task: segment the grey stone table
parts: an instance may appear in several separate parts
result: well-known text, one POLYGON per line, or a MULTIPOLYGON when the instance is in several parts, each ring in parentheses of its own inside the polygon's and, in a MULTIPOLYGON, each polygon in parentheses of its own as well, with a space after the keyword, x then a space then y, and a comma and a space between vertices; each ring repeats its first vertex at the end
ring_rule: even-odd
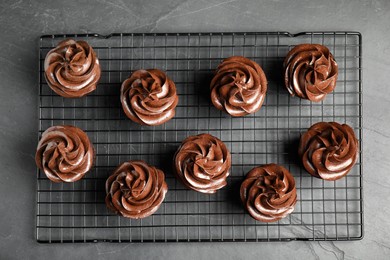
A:
POLYGON ((174 0, 166 1, 108 1, 100 0, 93 4, 89 1, 41 1, 37 3, 30 1, 4 1, 0 2, 0 31, 2 36, 0 43, 0 88, 0 164, 2 169, 0 183, 0 259, 64 259, 72 257, 76 259, 107 259, 123 257, 131 259, 136 256, 151 258, 179 259, 191 256, 202 259, 216 258, 233 259, 251 259, 275 256, 279 258, 308 259, 316 258, 333 259, 384 259, 390 256, 389 234, 390 230, 390 162, 390 92, 389 87, 390 63, 390 1, 382 0, 360 1, 293 1, 285 0, 263 1, 250 0, 244 1, 233 0, 185 1, 174 0), (365 235, 364 240, 352 242, 297 242, 275 243, 216 243, 128 244, 39 244, 34 240, 35 190, 35 166, 33 157, 37 139, 38 38, 41 34, 97 32, 103 34, 114 32, 196 32, 229 31, 316 31, 347 30, 359 31, 363 34, 364 98, 364 183, 365 235))

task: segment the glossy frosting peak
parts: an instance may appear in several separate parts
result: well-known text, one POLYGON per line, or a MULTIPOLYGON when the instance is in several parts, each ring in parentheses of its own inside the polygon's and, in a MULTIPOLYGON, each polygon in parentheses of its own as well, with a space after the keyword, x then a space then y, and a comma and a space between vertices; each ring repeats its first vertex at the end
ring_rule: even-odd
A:
POLYGON ((85 95, 95 90, 101 74, 100 64, 95 52, 87 42, 83 41, 76 41, 69 39, 61 42, 53 49, 49 51, 45 59, 44 67, 46 80, 50 88, 59 95, 69 98, 80 97, 85 95))
POLYGON ((359 149, 358 146, 358 141, 352 128, 345 124, 341 124, 334 122, 320 122, 313 125, 301 136, 298 153, 302 160, 303 165, 308 172, 313 176, 327 180, 336 180, 341 178, 348 173, 357 161, 359 149))
POLYGON ((338 66, 328 48, 322 45, 316 44, 300 44, 293 48, 287 55, 284 62, 285 74, 285 86, 291 95, 317 102, 323 100, 327 94, 333 91, 335 87, 338 74, 338 66))
POLYGON ((226 179, 229 174, 229 170, 231 166, 231 156, 229 151, 223 142, 217 138, 209 134, 199 134, 201 135, 191 136, 185 139, 175 154, 174 161, 175 171, 176 175, 183 184, 189 188, 202 193, 213 193, 227 185, 226 179))
POLYGON ((38 144, 35 158, 37 166, 46 174, 48 178, 54 182, 73 182, 82 178, 92 167, 94 160, 94 149, 86 133, 77 127, 64 125, 62 126, 54 126, 47 129, 42 135, 42 137, 38 144))
POLYGON ((106 181, 106 197, 105 201, 108 208, 114 212, 125 217, 135 219, 144 218, 151 215, 157 211, 164 199, 168 188, 166 183, 164 174, 161 170, 149 165, 143 161, 129 161, 121 164, 106 181))
POLYGON ((293 211, 297 200, 295 181, 290 172, 284 167, 274 164, 268 164, 253 168, 247 175, 240 188, 240 194, 243 205, 254 219, 264 222, 275 222, 285 217, 293 211))
POLYGON ((263 103, 267 89, 267 79, 261 67, 255 62, 242 56, 233 56, 222 61, 215 72, 215 75, 210 85, 211 91, 211 98, 212 102, 217 109, 224 111, 233 116, 244 116, 248 114, 254 113, 260 109, 263 103))
POLYGON ((156 69, 150 69, 148 70, 139 70, 134 72, 128 79, 123 82, 121 89, 121 101, 123 109, 126 115, 133 121, 143 125, 160 125, 168 121, 175 115, 175 111, 178 101, 178 97, 176 91, 176 87, 173 81, 167 77, 165 73, 156 69))

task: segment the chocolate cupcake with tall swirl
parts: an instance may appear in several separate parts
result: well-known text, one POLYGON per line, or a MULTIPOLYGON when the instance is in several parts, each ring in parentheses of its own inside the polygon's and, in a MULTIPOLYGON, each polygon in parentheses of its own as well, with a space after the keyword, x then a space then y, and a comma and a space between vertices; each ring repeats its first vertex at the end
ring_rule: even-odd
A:
POLYGON ((74 182, 80 179, 90 170, 93 165, 95 156, 94 148, 85 132, 76 127, 67 125, 62 125, 58 126, 53 126, 47 129, 42 135, 37 147, 35 158, 36 164, 46 175, 52 182, 74 182))
POLYGON ((106 196, 105 201, 108 208, 119 215, 129 218, 136 219, 144 218, 151 215, 157 211, 164 199, 167 191, 168 190, 163 171, 147 164, 145 161, 135 160, 122 163, 108 178, 106 182, 106 196))
POLYGON ((174 171, 178 179, 187 187, 193 190, 204 193, 213 193, 227 185, 226 179, 229 175, 229 171, 231 166, 231 155, 225 144, 217 138, 209 134, 201 134, 186 138, 178 149, 174 157, 174 171))
POLYGON ((297 96, 301 98, 316 102, 320 102, 325 98, 327 94, 331 93, 335 88, 338 75, 338 66, 333 56, 327 47, 319 44, 300 44, 293 48, 287 55, 284 61, 285 74, 284 76, 286 88, 292 96, 297 96))
POLYGON ((294 177, 291 174, 286 168, 276 164, 268 164, 253 168, 247 175, 240 188, 240 195, 243 205, 251 216, 258 221, 267 222, 274 222, 286 217, 294 210, 297 199, 296 189, 294 177))
POLYGON ((232 116, 238 117, 257 112, 261 107, 264 101, 267 89, 267 79, 261 67, 256 62, 241 56, 234 56, 223 60, 216 69, 214 77, 211 82, 210 86, 211 90, 211 100, 214 106, 218 109, 224 111, 232 116))
POLYGON ((123 82, 121 89, 121 101, 123 109, 128 118, 137 123, 143 125, 147 125, 151 126, 156 125, 161 125, 175 116, 175 109, 178 103, 178 96, 176 92, 176 87, 173 81, 163 72, 157 69, 136 70, 130 77, 123 82))
POLYGON ((313 125, 301 136, 298 153, 302 161, 304 167, 309 173, 315 177, 331 181, 339 179, 348 174, 358 159, 359 147, 358 141, 352 128, 346 124, 340 124, 336 122, 320 122, 313 125))
POLYGON ((62 41, 53 49, 49 51, 45 59, 44 66, 44 75, 49 86, 54 92, 63 97, 70 98, 74 98, 81 97, 95 90, 101 75, 101 68, 96 53, 88 43, 84 41, 77 41, 70 39, 62 41))

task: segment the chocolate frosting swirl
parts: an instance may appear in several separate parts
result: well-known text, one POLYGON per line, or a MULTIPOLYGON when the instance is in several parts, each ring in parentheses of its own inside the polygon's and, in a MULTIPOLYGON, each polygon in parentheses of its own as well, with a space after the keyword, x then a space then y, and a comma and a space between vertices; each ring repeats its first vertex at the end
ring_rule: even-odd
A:
POLYGON ((74 182, 82 178, 91 168, 93 166, 95 153, 93 146, 85 132, 76 127, 67 125, 62 125, 58 126, 53 126, 49 128, 43 133, 38 145, 35 157, 36 164, 46 175, 52 182, 74 182))
POLYGON ((285 74, 285 85, 287 89, 292 96, 296 96, 316 102, 323 100, 327 94, 333 91, 336 85, 338 73, 338 66, 333 56, 327 47, 317 44, 300 44, 293 48, 287 55, 284 62, 285 74))
POLYGON ((249 114, 254 113, 260 109, 263 103, 267 89, 267 79, 261 67, 255 62, 242 56, 234 56, 226 59, 218 66, 210 85, 211 91, 211 98, 212 102, 217 109, 224 111, 233 116, 243 116, 249 114))
POLYGON ((69 39, 60 42, 55 48, 49 51, 45 59, 44 67, 46 80, 50 88, 59 95, 68 98, 81 97, 95 90, 101 74, 100 64, 95 52, 87 42, 83 41, 76 41, 69 39))
POLYGON ((213 193, 227 185, 226 179, 229 174, 229 170, 231 166, 231 154, 223 142, 217 138, 209 134, 201 134, 186 138, 178 149, 174 157, 174 166, 176 175, 183 184, 189 188, 202 193, 213 193))
POLYGON ((157 69, 151 69, 147 70, 140 70, 136 71, 127 79, 123 83, 121 89, 121 101, 123 109, 126 115, 133 121, 143 125, 160 125, 171 119, 175 114, 175 108, 178 102, 178 97, 176 91, 176 87, 173 81, 163 72, 157 69))
POLYGON ((109 177, 106 182, 106 196, 105 201, 108 208, 119 215, 129 218, 136 219, 144 218, 151 215, 157 211, 164 199, 167 191, 168 190, 163 171, 147 164, 145 161, 135 160, 122 163, 109 177))
POLYGON ((358 146, 358 141, 352 128, 345 124, 341 124, 334 122, 320 122, 313 125, 301 136, 298 153, 302 160, 304 168, 312 175, 319 178, 330 181, 340 179, 348 173, 357 161, 359 149, 358 146))
POLYGON ((240 194, 243 205, 254 219, 264 222, 275 222, 285 217, 293 211, 297 200, 295 181, 290 172, 284 167, 274 164, 268 164, 253 168, 247 175, 240 188, 240 194))

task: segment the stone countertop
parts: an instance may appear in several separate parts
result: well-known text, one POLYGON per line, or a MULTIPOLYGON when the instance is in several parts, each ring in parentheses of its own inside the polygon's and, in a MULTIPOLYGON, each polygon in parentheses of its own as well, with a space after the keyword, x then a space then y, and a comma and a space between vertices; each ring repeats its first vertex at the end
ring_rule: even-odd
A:
POLYGON ((253 259, 266 256, 281 258, 304 259, 384 259, 390 255, 390 243, 388 239, 390 231, 390 159, 390 116, 388 107, 390 103, 390 92, 387 78, 390 74, 390 1, 385 0, 359 1, 343 1, 339 0, 319 1, 308 0, 298 1, 281 0, 267 1, 250 0, 242 1, 235 0, 185 1, 174 0, 158 1, 111 1, 99 0, 92 4, 92 1, 7 1, 0 2, 0 30, 2 34, 0 45, 0 90, 0 159, 3 177, 0 181, 0 193, 2 200, 0 204, 0 259, 112 259, 122 257, 133 260, 135 256, 150 258, 180 259, 187 257, 201 259, 253 259), (79 33, 94 32, 105 34, 116 32, 202 32, 225 31, 288 31, 292 33, 304 31, 336 31, 360 31, 363 36, 364 148, 364 184, 365 237, 362 241, 346 242, 227 243, 111 244, 107 243, 73 244, 39 244, 34 240, 35 220, 35 193, 36 189, 34 155, 37 139, 37 125, 38 39, 41 34, 60 33, 79 33))

